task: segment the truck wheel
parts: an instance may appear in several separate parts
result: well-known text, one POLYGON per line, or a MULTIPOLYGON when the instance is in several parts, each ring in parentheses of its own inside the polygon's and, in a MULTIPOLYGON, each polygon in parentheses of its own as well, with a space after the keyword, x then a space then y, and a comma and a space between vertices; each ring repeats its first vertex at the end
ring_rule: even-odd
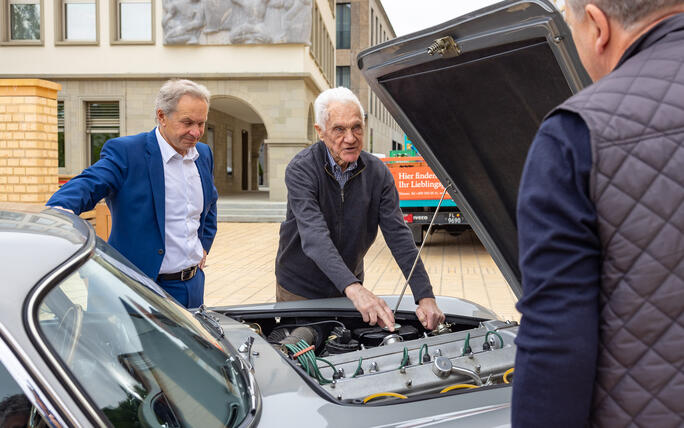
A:
POLYGON ((447 226, 447 230, 450 235, 454 236, 458 236, 470 228, 468 225, 452 225, 448 227, 447 226))
POLYGON ((409 226, 416 246, 420 246, 422 244, 423 238, 423 229, 422 225, 416 225, 414 224, 409 226))

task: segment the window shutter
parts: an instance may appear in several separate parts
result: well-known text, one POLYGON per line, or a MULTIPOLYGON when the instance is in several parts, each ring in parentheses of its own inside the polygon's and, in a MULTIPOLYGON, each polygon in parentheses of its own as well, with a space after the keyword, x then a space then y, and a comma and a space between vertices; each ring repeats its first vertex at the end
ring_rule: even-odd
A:
POLYGON ((88 104, 86 115, 86 126, 87 132, 119 132, 120 122, 119 102, 92 102, 88 104))

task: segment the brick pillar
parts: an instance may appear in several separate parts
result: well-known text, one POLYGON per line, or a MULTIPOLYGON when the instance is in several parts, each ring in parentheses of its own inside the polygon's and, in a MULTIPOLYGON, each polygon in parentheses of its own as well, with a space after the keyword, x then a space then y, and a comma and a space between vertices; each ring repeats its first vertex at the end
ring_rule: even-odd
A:
POLYGON ((48 81, 36 79, 0 79, 0 202, 18 202, 45 203, 57 188, 58 184, 57 106, 57 92, 61 89, 61 85, 48 81))

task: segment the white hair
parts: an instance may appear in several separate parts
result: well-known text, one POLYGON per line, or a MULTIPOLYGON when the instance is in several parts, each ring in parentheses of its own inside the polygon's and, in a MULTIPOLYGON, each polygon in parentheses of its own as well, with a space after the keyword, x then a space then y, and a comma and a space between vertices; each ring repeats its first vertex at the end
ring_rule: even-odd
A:
POLYGON ((189 95, 202 100, 209 106, 210 102, 210 92, 205 86, 186 79, 172 79, 164 83, 160 89, 155 101, 155 120, 158 125, 157 111, 161 110, 167 116, 175 112, 180 98, 185 95, 189 95))
POLYGON ((331 103, 354 103, 358 108, 362 118, 365 118, 365 112, 359 100, 352 91, 345 87, 338 87, 323 91, 316 99, 314 103, 315 123, 323 130, 325 130, 329 115, 329 107, 331 103))

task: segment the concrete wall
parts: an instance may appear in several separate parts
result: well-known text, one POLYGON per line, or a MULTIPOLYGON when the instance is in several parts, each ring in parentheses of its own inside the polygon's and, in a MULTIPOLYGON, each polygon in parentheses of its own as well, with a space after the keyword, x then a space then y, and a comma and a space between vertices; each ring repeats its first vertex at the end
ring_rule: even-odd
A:
MULTIPOLYGON (((151 43, 143 44, 114 42, 109 35, 113 33, 111 15, 117 12, 110 8, 110 2, 98 1, 98 41, 94 43, 61 43, 54 37, 57 31, 55 1, 41 1, 43 44, 1 47, 3 62, 0 77, 20 77, 51 78, 84 77, 91 78, 138 77, 199 76, 226 75, 308 73, 320 88, 327 88, 332 83, 326 79, 312 57, 306 44, 183 46, 165 46, 163 42, 162 17, 163 9, 162 0, 155 0, 154 5, 154 39, 151 43)), ((335 41, 335 20, 327 0, 316 0, 324 25, 331 39, 335 41)))
POLYGON ((356 60, 359 53, 364 49, 395 37, 394 31, 379 0, 339 0, 338 3, 351 3, 351 26, 350 49, 338 49, 336 53, 336 66, 350 66, 350 88, 357 96, 361 102, 368 117, 366 125, 365 142, 365 150, 388 155, 392 147, 392 140, 403 143, 403 132, 388 112, 373 93, 358 68, 356 60), (374 31, 376 18, 378 22, 379 35, 374 31), (372 133, 372 148, 371 145, 371 129, 372 133))
POLYGON ((284 183, 285 171, 288 164, 293 157, 300 151, 310 145, 308 140, 273 141, 266 139, 268 162, 270 187, 269 194, 270 201, 287 201, 287 192, 284 183))
POLYGON ((57 188, 57 91, 61 88, 56 83, 32 79, 15 80, 9 79, 0 79, 0 202, 22 202, 45 203, 57 188))
MULTIPOLYGON (((227 122, 235 127, 234 140, 235 171, 233 177, 217 176, 219 189, 226 192, 238 191, 242 184, 236 180, 241 153, 240 134, 243 127, 258 140, 265 140, 267 145, 268 179, 272 200, 285 200, 284 167, 296 152, 310 143, 309 107, 316 95, 334 84, 334 76, 325 76, 307 44, 168 46, 163 44, 162 18, 163 10, 162 0, 153 0, 153 40, 147 43, 114 41, 116 1, 97 1, 97 43, 64 42, 59 40, 59 1, 41 1, 42 37, 39 43, 27 45, 0 46, 3 63, 0 78, 39 78, 57 82, 62 85, 58 100, 64 102, 65 165, 58 173, 67 176, 78 174, 90 163, 89 145, 86 133, 86 103, 98 101, 119 101, 120 135, 130 135, 151 130, 154 126, 154 99, 161 84, 169 78, 181 77, 204 83, 214 95, 234 97, 244 102, 262 119, 263 124, 227 122)), ((314 0, 321 17, 323 30, 334 44, 335 32, 334 2, 330 0, 314 0)), ((251 141, 249 188, 256 189, 259 141, 251 141)), ((217 122, 215 142, 226 141, 217 122)), ((223 155, 223 164, 215 169, 225 171, 225 153, 216 152, 218 162, 223 155)))

